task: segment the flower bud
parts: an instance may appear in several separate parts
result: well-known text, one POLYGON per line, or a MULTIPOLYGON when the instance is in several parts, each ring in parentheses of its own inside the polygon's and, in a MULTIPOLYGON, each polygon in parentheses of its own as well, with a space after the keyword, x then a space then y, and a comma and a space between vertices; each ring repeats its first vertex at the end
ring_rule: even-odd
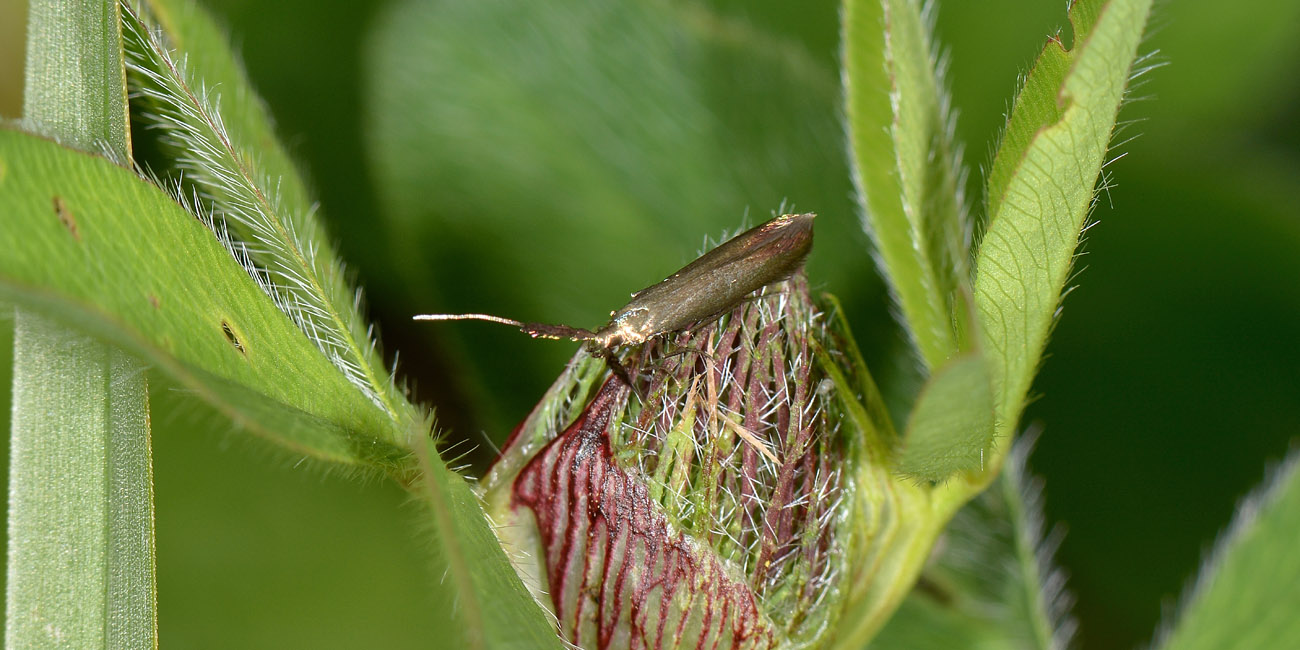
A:
POLYGON ((554 616, 563 638, 583 648, 750 648, 809 647, 827 639, 853 596, 869 590, 849 588, 849 578, 861 583, 870 570, 851 564, 870 560, 862 550, 862 501, 854 499, 854 459, 865 458, 861 414, 861 396, 847 386, 854 369, 827 371, 856 351, 843 352, 844 333, 833 333, 808 294, 806 280, 800 275, 756 293, 716 321, 616 352, 632 386, 581 351, 509 441, 483 484, 489 511, 524 581, 554 616))

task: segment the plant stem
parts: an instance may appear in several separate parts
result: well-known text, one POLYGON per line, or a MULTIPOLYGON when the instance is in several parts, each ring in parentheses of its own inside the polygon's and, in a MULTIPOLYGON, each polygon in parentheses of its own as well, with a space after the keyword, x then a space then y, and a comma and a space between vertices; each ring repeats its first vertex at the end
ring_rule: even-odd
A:
POLYGON ((139 363, 119 351, 79 335, 26 310, 16 310, 15 321, 13 405, 9 499, 6 647, 138 648, 155 646, 153 523, 149 428, 144 375, 139 363))
MULTIPOLYGON (((157 646, 152 481, 147 394, 143 365, 117 349, 75 333, 21 307, 15 311, 5 647, 144 648, 157 646)), ((116 0, 38 0, 30 4, 23 125, 27 128, 88 152, 105 154, 124 166, 131 158, 119 9, 116 0)), ((54 212, 64 219, 62 203, 54 196, 54 212)))

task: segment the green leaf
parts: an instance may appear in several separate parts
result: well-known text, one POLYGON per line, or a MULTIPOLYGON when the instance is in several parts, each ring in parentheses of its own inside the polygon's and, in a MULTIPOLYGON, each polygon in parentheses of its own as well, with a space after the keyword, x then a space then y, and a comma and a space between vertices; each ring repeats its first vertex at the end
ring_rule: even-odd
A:
POLYGON ((250 271, 265 291, 346 378, 397 421, 411 421, 418 417, 387 373, 360 310, 359 294, 350 284, 318 218, 311 197, 284 150, 274 137, 268 116, 209 17, 186 0, 153 4, 166 19, 161 30, 150 29, 152 21, 127 4, 123 13, 129 80, 134 94, 133 117, 143 133, 151 134, 168 157, 148 166, 154 173, 171 175, 168 182, 179 184, 179 195, 194 197, 197 211, 212 213, 223 239, 246 255, 250 271), (173 53, 168 39, 173 38, 193 48, 173 53))
POLYGON ((23 309, 15 317, 13 409, 9 501, 9 554, 6 605, 6 647, 141 648, 156 647, 156 619, 152 479, 148 409, 143 366, 123 353, 23 309))
POLYGON ((891 618, 917 578, 939 533, 958 507, 984 488, 988 478, 959 475, 938 485, 901 478, 896 469, 897 435, 872 376, 857 350, 837 302, 830 296, 824 296, 829 311, 828 333, 845 346, 843 356, 832 356, 821 346, 814 349, 833 384, 850 431, 862 433, 848 438, 851 460, 847 469, 854 474, 854 502, 845 533, 853 538, 849 554, 857 559, 851 563, 855 573, 845 579, 850 608, 842 615, 829 647, 855 650, 864 646, 891 618))
POLYGON ((936 67, 929 27, 916 0, 849 0, 844 3, 843 28, 846 109, 856 184, 865 226, 873 238, 878 265, 889 280, 893 294, 921 358, 928 368, 937 368, 957 352, 959 341, 953 327, 954 294, 967 280, 964 214, 958 182, 962 172, 954 152, 952 124, 936 67))
POLYGON ((930 481, 944 481, 957 472, 983 470, 990 459, 985 456, 992 448, 994 429, 993 400, 986 363, 978 353, 971 352, 953 359, 935 371, 921 392, 910 416, 899 466, 900 471, 910 476, 930 481))
POLYGON ((0 258, 0 295, 126 348, 164 370, 244 426, 299 453, 346 464, 398 470, 405 466, 404 431, 346 378, 274 305, 209 228, 154 186, 109 161, 70 150, 38 137, 0 130, 0 246, 9 252, 0 258))
POLYGON ((835 296, 827 293, 820 296, 829 308, 829 334, 835 338, 845 352, 845 358, 836 363, 818 343, 815 348, 823 366, 841 392, 858 397, 846 402, 845 406, 859 423, 859 427, 866 432, 863 451, 882 464, 890 457, 898 440, 896 429, 879 388, 863 357, 851 332, 843 307, 835 296))
POLYGON ((208 16, 188 0, 166 0, 141 4, 150 15, 126 14, 131 86, 143 96, 136 118, 158 135, 184 193, 195 192, 202 210, 212 210, 230 229, 232 246, 249 253, 249 261, 266 275, 261 287, 357 388, 381 406, 399 427, 410 427, 412 438, 408 443, 419 455, 421 491, 431 516, 431 539, 439 551, 437 561, 450 579, 440 590, 450 593, 460 627, 452 634, 462 641, 455 647, 541 647, 558 643, 556 635, 511 569, 467 483, 444 465, 429 436, 433 423, 422 419, 386 373, 360 313, 358 301, 321 227, 301 177, 274 136, 269 116, 236 63, 227 43, 208 16), (161 32, 146 29, 156 19, 161 32))
POLYGON ((1274 473, 1262 489, 1239 505, 1235 519, 1202 569, 1196 583, 1187 595, 1177 619, 1158 647, 1162 650, 1193 650, 1235 647, 1263 650, 1281 650, 1300 646, 1300 619, 1293 614, 1300 609, 1300 555, 1296 551, 1296 540, 1300 538, 1300 452, 1292 452, 1280 470, 1274 473))
MULTIPOLYGON (((380 467, 406 481, 411 468, 406 436, 381 409, 354 387, 276 307, 205 225, 156 188, 103 159, 80 154, 33 136, 0 130, 0 205, 6 206, 0 244, 15 252, 0 261, 0 296, 63 319, 132 350, 170 374, 240 424, 299 453, 354 466, 380 467), (50 207, 53 196, 59 196, 66 222, 50 207)), ((495 609, 488 604, 514 601, 522 590, 466 483, 431 455, 424 471, 438 487, 429 500, 435 515, 432 538, 442 551, 439 558, 457 578, 447 588, 467 629, 478 630, 476 619, 495 630, 486 634, 527 634, 550 640, 535 623, 541 612, 528 598, 510 607, 495 609)), ((428 438, 430 423, 420 422, 415 430, 428 438)))
POLYGON ((1042 483, 1026 475, 1025 462, 1033 441, 1018 440, 993 489, 987 490, 958 512, 946 529, 938 550, 916 587, 870 647, 881 650, 925 648, 1000 650, 1054 650, 1067 647, 1076 625, 1068 616, 1069 597, 1063 592, 1064 577, 1050 565, 1057 538, 1042 533, 1042 483))
POLYGON ((422 472, 418 487, 429 516, 438 564, 445 567, 446 579, 459 596, 455 604, 457 620, 463 625, 458 629, 449 631, 455 642, 440 641, 439 647, 473 648, 487 650, 499 648, 559 648, 563 645, 555 628, 545 616, 545 611, 531 596, 511 566, 498 539, 487 524, 482 505, 465 481, 448 469, 439 458, 433 443, 425 438, 412 440, 422 472))
POLYGON ((1151 4, 1150 0, 1084 0, 1073 4, 1070 13, 1075 35, 1074 49, 1066 50, 1057 38, 1047 43, 1018 96, 989 177, 988 204, 990 219, 978 252, 975 300, 996 395, 998 426, 1014 427, 1035 373, 1073 261, 1074 252, 1086 220, 1151 4))

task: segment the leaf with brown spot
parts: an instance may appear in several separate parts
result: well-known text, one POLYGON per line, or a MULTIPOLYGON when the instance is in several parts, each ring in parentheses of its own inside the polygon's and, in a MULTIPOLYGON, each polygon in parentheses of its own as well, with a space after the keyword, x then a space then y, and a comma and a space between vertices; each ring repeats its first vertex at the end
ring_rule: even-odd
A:
POLYGON ((77 241, 81 241, 81 236, 75 219, 63 200, 60 196, 56 195, 52 197, 53 208, 59 220, 77 241))

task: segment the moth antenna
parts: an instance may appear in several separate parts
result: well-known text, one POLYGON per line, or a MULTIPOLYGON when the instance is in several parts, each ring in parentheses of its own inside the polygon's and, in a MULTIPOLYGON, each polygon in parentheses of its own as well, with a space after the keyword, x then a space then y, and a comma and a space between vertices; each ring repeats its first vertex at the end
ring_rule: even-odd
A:
POLYGON ((577 341, 590 341, 594 339, 595 333, 589 330, 562 325, 553 325, 538 323, 529 323, 487 314, 469 313, 467 314, 423 314, 413 316, 413 320, 432 321, 471 320, 480 320, 517 327, 523 332, 535 338, 566 339, 577 341))
POLYGON ((437 321, 460 320, 481 320, 522 328, 526 325, 523 322, 487 314, 471 313, 466 314, 422 314, 413 316, 413 320, 437 321))
POLYGON ((595 333, 589 330, 562 325, 553 325, 537 323, 520 323, 520 329, 524 332, 535 338, 563 339, 567 338, 574 341, 592 341, 595 337, 595 333))

